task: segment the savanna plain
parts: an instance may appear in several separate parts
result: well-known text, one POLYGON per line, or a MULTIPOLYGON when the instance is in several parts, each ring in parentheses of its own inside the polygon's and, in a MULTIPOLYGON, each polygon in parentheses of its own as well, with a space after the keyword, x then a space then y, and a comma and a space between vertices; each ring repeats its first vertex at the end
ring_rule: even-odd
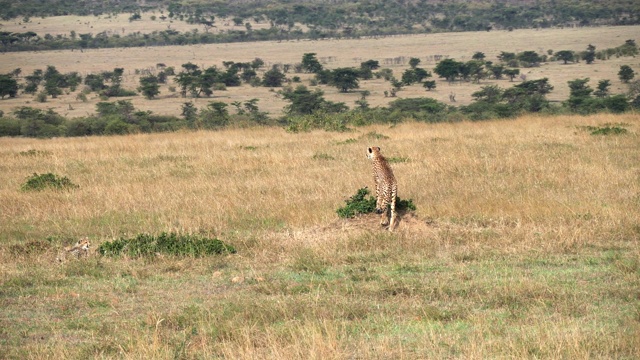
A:
MULTIPOLYGON (((630 113, 621 115, 565 116, 524 116, 513 120, 430 124, 409 121, 393 126, 366 126, 345 133, 315 132, 293 134, 276 127, 55 139, 0 138, 0 358, 21 359, 67 358, 188 359, 286 359, 599 358, 638 359, 640 350, 640 115, 630 113), (335 212, 360 188, 374 185, 365 148, 377 144, 392 163, 402 199, 411 199, 418 209, 403 213, 394 233, 381 228, 376 214, 340 219, 335 212), (143 258, 101 256, 95 249, 109 240, 164 232, 214 237, 234 246, 237 253, 199 257, 164 255, 143 258), (66 190, 22 191, 21 187, 32 174, 54 173, 68 178, 79 187, 66 190), (59 252, 86 236, 93 244, 88 257, 57 262, 59 252), (617 135, 597 130, 622 129, 617 135)), ((408 63, 385 64, 385 59, 420 57, 429 71, 435 54, 466 60, 478 50, 493 58, 502 51, 584 50, 590 42, 601 48, 618 46, 637 35, 638 26, 422 35, 376 39, 289 42, 1 54, 0 73, 21 67, 25 74, 54 64, 61 72, 82 71, 82 75, 125 67, 127 88, 135 88, 139 77, 133 70, 153 68, 159 62, 178 68, 189 61, 205 66, 262 57, 268 65, 299 62, 304 53, 316 52, 326 67, 353 66, 372 58, 399 75, 408 63)), ((621 64, 639 67, 638 58, 614 58, 591 65, 550 63, 525 70, 528 80, 548 77, 555 88, 548 98, 558 102, 568 98, 567 80, 590 77, 592 87, 601 79, 611 79, 613 94, 627 91, 616 75, 621 64)), ((97 96, 84 103, 70 93, 40 104, 23 94, 0 102, 5 113, 18 106, 49 107, 68 117, 94 113, 97 96)), ((482 84, 438 82, 438 88, 428 94, 422 87, 407 87, 399 97, 432 96, 444 102, 453 91, 461 104, 470 103, 472 92, 487 84, 514 85, 507 80, 485 80, 482 84)), ((213 94, 215 99, 228 102, 258 98, 260 108, 276 116, 286 103, 267 89, 244 86, 213 94)), ((178 114, 183 100, 164 87, 158 100, 131 98, 137 108, 161 114, 178 114)), ((381 94, 389 84, 377 79, 360 84, 373 107, 391 101, 381 94)), ((341 94, 326 86, 326 98, 352 105, 360 93, 341 94)), ((200 107, 214 99, 193 99, 200 107)))
POLYGON ((640 150, 638 114, 621 115, 524 117, 515 120, 429 124, 408 122, 395 126, 370 126, 343 133, 317 132, 291 134, 275 127, 103 137, 51 139, 0 138, 3 180, 0 184, 0 355, 4 358, 141 358, 390 359, 447 358, 636 358, 640 357, 640 150), (358 188, 373 185, 365 147, 378 144, 392 161, 402 199, 412 199, 418 209, 401 214, 401 220, 393 234, 379 227, 377 214, 341 220, 335 213, 358 188), (94 249, 106 241, 139 233, 177 232, 218 238, 234 246, 238 253, 195 258, 164 255, 140 258, 99 256, 94 249), (64 175, 80 187, 63 191, 20 191, 28 175, 48 172, 64 175), (87 235, 93 245, 89 257, 57 263, 58 251, 87 235), (592 135, 593 128, 625 128, 626 134, 592 135))

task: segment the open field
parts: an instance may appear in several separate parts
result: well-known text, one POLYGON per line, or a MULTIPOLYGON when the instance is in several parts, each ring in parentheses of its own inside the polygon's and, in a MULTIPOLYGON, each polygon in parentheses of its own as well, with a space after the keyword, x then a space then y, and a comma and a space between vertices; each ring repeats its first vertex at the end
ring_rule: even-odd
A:
MULTIPOLYGON (((125 68, 124 88, 133 90, 139 86, 140 75, 135 70, 155 69, 157 62, 180 69, 182 64, 191 62, 204 68, 214 65, 221 67, 223 61, 249 62, 258 57, 265 61, 267 70, 274 64, 294 64, 300 62, 304 53, 315 52, 326 68, 357 67, 363 62, 371 59, 379 61, 382 67, 392 69, 398 79, 409 66, 407 61, 413 56, 421 59, 420 67, 431 71, 436 64, 435 55, 446 56, 467 62, 476 51, 484 52, 488 60, 497 61, 496 57, 501 51, 516 52, 532 50, 544 55, 549 50, 565 50, 584 51, 589 43, 595 45, 598 50, 619 46, 629 39, 639 40, 640 26, 558 29, 452 33, 390 37, 373 39, 242 43, 184 46, 109 49, 78 51, 55 51, 0 54, 0 73, 6 73, 21 67, 23 75, 31 74, 35 69, 46 69, 46 65, 52 65, 62 72, 78 71, 83 75, 112 70, 117 67, 125 68)), ((563 65, 559 62, 547 63, 535 68, 524 68, 520 70, 530 80, 548 77, 555 88, 548 98, 553 101, 565 101, 570 93, 566 81, 587 77, 591 79, 590 85, 594 88, 599 80, 610 79, 612 93, 625 93, 627 87, 619 81, 617 74, 621 65, 629 65, 638 72, 640 68, 640 58, 625 57, 596 62, 590 66, 585 63, 563 65)), ((67 117, 85 116, 95 112, 95 104, 100 100, 95 93, 89 94, 87 103, 77 100, 75 91, 39 104, 32 96, 23 94, 16 98, 0 100, 0 109, 7 113, 19 106, 30 106, 46 109, 50 108, 67 117)), ((258 107, 272 116, 280 115, 286 103, 270 88, 245 86, 231 87, 226 91, 215 92, 213 98, 192 99, 198 108, 203 108, 212 100, 229 103, 259 98, 258 107)), ((435 91, 428 92, 420 85, 406 87, 399 93, 399 97, 431 97, 449 104, 449 94, 456 94, 456 105, 465 105, 472 101, 471 94, 484 85, 496 84, 506 89, 514 84, 506 80, 486 80, 479 84, 439 81, 435 91)), ((168 88, 175 85, 170 78, 169 83, 161 87, 161 93, 157 99, 149 101, 140 96, 131 98, 136 108, 160 114, 180 115, 182 105, 186 100, 168 88)), ((393 98, 384 96, 384 91, 391 90, 391 84, 380 79, 360 82, 360 90, 368 90, 371 94, 367 99, 371 106, 386 106, 393 98)), ((342 94, 334 87, 320 86, 327 100, 343 102, 352 108, 361 95, 359 91, 342 94)), ((289 77, 300 76, 304 85, 309 85, 310 75, 289 73, 289 77)), ((91 18, 93 26, 108 19, 91 18)), ((75 29, 74 21, 70 21, 68 31, 75 29)), ((117 25, 127 29, 125 23, 117 25)))
POLYGON ((276 128, 103 137, 52 139, 0 138, 0 200, 0 358, 21 359, 63 358, 198 359, 202 358, 257 359, 595 358, 636 359, 640 357, 640 118, 635 114, 580 117, 525 117, 510 121, 464 122, 429 125, 418 123, 360 128, 350 133, 319 132, 290 134, 276 128), (404 214, 395 234, 378 228, 376 214, 343 221, 334 212, 360 187, 373 185, 364 149, 372 144, 378 144, 393 163, 402 199, 413 199, 418 211, 404 214), (152 259, 108 258, 95 254, 95 247, 116 237, 172 231, 216 237, 237 247, 238 254, 195 259, 163 256, 152 259), (31 174, 50 172, 67 177, 80 187, 69 191, 23 192, 20 187, 31 174), (87 235, 94 246, 89 258, 56 264, 57 251, 87 235), (625 128, 622 135, 591 135, 587 126, 625 128))

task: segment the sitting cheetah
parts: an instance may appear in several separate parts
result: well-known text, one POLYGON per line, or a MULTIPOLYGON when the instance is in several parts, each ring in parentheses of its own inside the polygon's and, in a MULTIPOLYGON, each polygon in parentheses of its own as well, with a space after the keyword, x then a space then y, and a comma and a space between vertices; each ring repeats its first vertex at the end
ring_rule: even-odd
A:
POLYGON ((77 258, 84 256, 88 256, 89 251, 90 243, 87 237, 85 237, 77 242, 76 244, 70 247, 65 248, 64 250, 57 259, 59 262, 63 262, 66 258, 67 254, 71 255, 77 258))
POLYGON ((388 229, 392 232, 396 224, 396 211, 397 183, 392 170, 388 162, 380 152, 380 147, 369 147, 367 151, 367 157, 373 161, 373 172, 376 191, 376 211, 381 214, 381 226, 389 225, 388 229), (388 217, 388 205, 390 205, 391 213, 389 221, 388 217))

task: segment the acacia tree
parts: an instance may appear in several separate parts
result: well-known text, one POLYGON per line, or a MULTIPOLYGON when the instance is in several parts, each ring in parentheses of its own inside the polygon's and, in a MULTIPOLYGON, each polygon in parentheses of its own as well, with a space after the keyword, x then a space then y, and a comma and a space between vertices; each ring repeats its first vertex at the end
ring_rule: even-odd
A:
POLYGON ((140 78, 140 85, 137 90, 142 93, 147 99, 152 99, 160 93, 159 88, 159 81, 157 76, 153 75, 148 76, 140 78))
POLYGON ((452 59, 444 59, 438 63, 434 69, 434 72, 445 79, 450 82, 454 81, 460 74, 460 71, 464 64, 460 62, 456 61, 452 59))
POLYGON ((609 80, 605 79, 606 80, 601 80, 598 82, 597 89, 598 90, 594 91, 594 95, 601 98, 609 95, 609 88, 611 84, 609 80))
POLYGON ((11 76, 7 74, 0 74, 0 99, 4 99, 5 96, 14 97, 16 96, 18 89, 18 84, 16 80, 11 76))
POLYGON ((286 78, 285 74, 280 71, 275 65, 272 69, 264 73, 262 82, 263 86, 270 87, 281 87, 283 82, 286 78))
POLYGON ((563 60, 566 65, 569 61, 573 62, 575 57, 575 53, 574 51, 566 50, 563 50, 556 52, 555 55, 558 60, 563 60))
POLYGON ((323 108, 325 101, 323 97, 324 93, 319 89, 317 89, 313 92, 303 85, 300 85, 294 89, 288 88, 281 92, 282 97, 286 100, 291 102, 291 104, 287 106, 287 112, 291 114, 311 114, 323 108))
POLYGON ((341 92, 345 93, 352 89, 356 89, 359 88, 359 84, 358 79, 359 71, 354 68, 339 68, 332 71, 332 84, 338 88, 341 92))
POLYGON ((633 79, 635 75, 635 74, 633 70, 630 66, 626 65, 622 65, 618 73, 619 78, 622 82, 627 83, 633 79))
POLYGON ((520 74, 520 69, 505 69, 504 72, 505 75, 509 76, 511 82, 513 82, 514 78, 520 74))
POLYGON ((318 61, 316 57, 316 53, 304 53, 303 56, 301 66, 304 71, 311 73, 315 73, 319 72, 323 68, 319 61, 318 61))
POLYGON ((522 52, 517 55, 517 60, 518 60, 524 64, 524 66, 530 67, 537 66, 542 60, 542 58, 534 51, 526 51, 522 52))
POLYGON ((596 47, 594 45, 590 44, 589 44, 587 48, 587 51, 582 54, 582 59, 588 64, 590 64, 594 62, 596 55, 595 51, 596 47))

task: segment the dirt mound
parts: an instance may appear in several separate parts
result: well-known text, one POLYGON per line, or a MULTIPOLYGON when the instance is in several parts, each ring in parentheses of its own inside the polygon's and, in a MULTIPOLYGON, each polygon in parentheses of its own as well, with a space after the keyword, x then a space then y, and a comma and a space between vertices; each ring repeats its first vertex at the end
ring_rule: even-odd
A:
MULTIPOLYGON (((274 235, 282 241, 289 242, 296 245, 305 244, 310 246, 326 244, 328 242, 349 237, 357 236, 361 234, 381 233, 385 233, 389 230, 385 227, 380 226, 380 217, 376 214, 367 214, 345 219, 338 219, 326 225, 286 231, 286 234, 279 233, 274 235)), ((433 233, 435 227, 432 221, 422 219, 412 212, 397 215, 399 221, 394 232, 396 233, 410 235, 428 235, 433 233)))

